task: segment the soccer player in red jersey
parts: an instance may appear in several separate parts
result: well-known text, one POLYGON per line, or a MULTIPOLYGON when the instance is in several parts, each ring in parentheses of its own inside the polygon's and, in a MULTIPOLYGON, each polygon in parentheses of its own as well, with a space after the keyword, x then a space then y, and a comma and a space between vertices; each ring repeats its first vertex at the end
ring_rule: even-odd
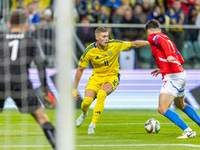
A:
POLYGON ((194 138, 196 135, 195 131, 192 130, 181 118, 177 113, 170 109, 170 107, 173 101, 177 108, 178 108, 188 115, 190 118, 200 126, 200 118, 196 111, 190 106, 184 102, 185 93, 184 92, 187 79, 187 77, 182 65, 184 62, 184 60, 179 52, 176 48, 175 45, 165 34, 161 33, 161 31, 159 27, 159 23, 157 20, 151 19, 153 20, 149 20, 146 24, 146 31, 147 31, 149 35, 148 40, 151 46, 152 54, 155 60, 158 67, 158 68, 152 71, 151 73, 154 77, 161 73, 162 75, 163 81, 164 81, 162 86, 161 89, 159 97, 159 105, 158 109, 159 113, 165 116, 184 131, 184 133, 180 136, 177 138, 194 138))

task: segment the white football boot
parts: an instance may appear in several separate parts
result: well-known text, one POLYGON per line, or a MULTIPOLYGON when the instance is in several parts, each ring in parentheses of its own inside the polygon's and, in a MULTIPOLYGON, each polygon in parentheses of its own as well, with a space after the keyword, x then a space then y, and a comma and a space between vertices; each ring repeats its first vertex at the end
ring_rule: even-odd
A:
POLYGON ((188 138, 192 138, 196 137, 196 132, 194 131, 186 131, 180 136, 176 138, 183 139, 188 138))
POLYGON ((82 114, 76 119, 75 124, 76 127, 82 126, 81 125, 87 116, 87 113, 86 115, 82 114))
POLYGON ((94 129, 96 128, 92 127, 89 127, 88 130, 88 134, 95 134, 94 129))

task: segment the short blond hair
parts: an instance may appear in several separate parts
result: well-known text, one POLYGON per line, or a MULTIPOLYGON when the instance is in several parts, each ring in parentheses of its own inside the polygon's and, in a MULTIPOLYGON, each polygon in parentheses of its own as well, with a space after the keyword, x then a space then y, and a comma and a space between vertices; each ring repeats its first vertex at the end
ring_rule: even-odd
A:
POLYGON ((102 27, 98 27, 95 31, 95 35, 100 33, 103 32, 108 32, 106 28, 102 27))

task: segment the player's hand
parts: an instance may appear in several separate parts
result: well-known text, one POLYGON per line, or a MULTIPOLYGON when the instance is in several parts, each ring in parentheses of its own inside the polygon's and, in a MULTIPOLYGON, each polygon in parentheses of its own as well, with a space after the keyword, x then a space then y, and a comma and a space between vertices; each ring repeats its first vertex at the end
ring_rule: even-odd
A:
POLYGON ((170 63, 174 61, 174 57, 172 56, 168 56, 167 58, 167 62, 170 63))
POLYGON ((157 68, 151 72, 151 75, 157 77, 157 75, 161 73, 159 68, 157 68))
POLYGON ((78 89, 73 89, 72 93, 76 101, 79 97, 79 94, 77 90, 78 89))
POLYGON ((44 104, 47 109, 52 109, 55 105, 56 100, 55 99, 54 95, 49 91, 50 92, 45 93, 47 92, 43 92, 42 95, 45 102, 44 104))

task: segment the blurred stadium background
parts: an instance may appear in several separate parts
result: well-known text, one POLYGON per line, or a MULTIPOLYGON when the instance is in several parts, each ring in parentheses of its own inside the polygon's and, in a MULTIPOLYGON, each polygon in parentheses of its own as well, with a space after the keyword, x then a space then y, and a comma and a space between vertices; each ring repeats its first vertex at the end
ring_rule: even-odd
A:
MULTIPOLYGON (((200 54, 200 36, 199 32, 200 26, 200 0, 186 0, 182 1, 166 0, 74 0, 74 7, 73 11, 74 17, 74 27, 73 34, 75 47, 74 51, 71 51, 74 62, 74 68, 71 72, 71 81, 73 82, 74 75, 81 55, 89 44, 95 41, 94 32, 95 28, 102 26, 106 27, 109 31, 109 35, 111 39, 130 40, 147 40, 147 34, 144 29, 145 24, 148 20, 153 18, 159 20, 163 33, 167 34, 174 42, 184 58, 186 63, 183 66, 186 70, 188 78, 186 89, 186 102, 196 109, 200 108, 200 54)), ((157 67, 151 55, 150 46, 145 48, 135 49, 121 52, 119 59, 121 76, 121 82, 117 88, 112 94, 108 96, 105 102, 105 115, 110 117, 111 110, 128 109, 121 118, 118 123, 125 122, 131 123, 136 121, 139 128, 138 133, 143 132, 143 124, 151 115, 155 115, 158 119, 167 124, 169 130, 171 128, 166 119, 159 117, 158 111, 145 111, 145 112, 134 110, 136 109, 142 110, 147 109, 156 110, 158 106, 158 97, 160 88, 162 83, 161 76, 155 78, 150 75, 151 70, 157 67), (137 120, 134 120, 124 117, 126 113, 134 115, 134 113, 129 113, 129 109, 136 111, 135 116, 130 118, 141 118, 137 120), (136 114, 141 114, 141 117, 136 114)), ((56 47, 56 23, 57 15, 55 7, 56 0, 0 0, 0 33, 5 33, 9 32, 7 26, 8 17, 11 10, 18 8, 24 9, 27 13, 29 17, 29 29, 25 33, 35 37, 38 41, 47 59, 46 65, 47 67, 48 82, 52 91, 58 97, 58 93, 55 78, 57 74, 57 66, 60 61, 56 59, 56 54, 58 50, 56 47)), ((12 137, 24 136, 17 131, 11 133, 11 128, 13 121, 6 117, 7 121, 0 123, 7 129, 3 133, 10 139, 2 139, 2 145, 9 145, 3 148, 6 149, 11 145, 12 137)), ((92 72, 91 63, 84 72, 78 88, 81 97, 77 103, 77 108, 79 108, 84 94, 84 88, 92 72)), ((30 68, 30 77, 33 82, 34 89, 40 86, 38 75, 34 63, 30 68)), ((34 142, 42 146, 34 146, 41 149, 49 149, 49 145, 45 139, 37 138, 34 142)), ((5 110, 17 108, 10 97, 5 103, 5 110)), ((79 130, 77 138, 78 144, 82 144, 85 132, 79 130)), ((20 142, 16 140, 16 147, 21 147, 17 144, 23 145, 26 140, 31 144, 32 136, 28 140, 26 135, 20 142)), ((22 116, 21 119, 25 120, 25 124, 16 121, 14 124, 19 124, 22 131, 24 126, 28 124, 27 117, 22 116)), ((51 120, 55 123, 55 112, 50 110, 46 112, 51 116, 51 120)), ((116 123, 115 120, 103 118, 101 123, 116 123)), ((112 126, 108 127, 113 130, 111 135, 116 134, 115 130, 122 129, 121 125, 114 128, 112 126)), ((132 144, 133 140, 138 140, 130 136, 128 144, 132 144)), ((146 138, 146 134, 141 137, 136 137, 141 141, 146 138)), ((154 142, 155 143, 163 138, 161 134, 154 142)), ((11 113, 6 111, 5 116, 12 116, 11 113)), ((97 139, 103 143, 101 134, 97 139)), ((166 141, 171 141, 171 133, 166 141)), ((129 133, 132 128, 128 130, 123 133, 129 133)), ((95 101, 91 107, 91 109, 95 106, 95 101)), ((121 115, 114 110, 117 116, 121 115)), ((29 126, 35 125, 33 121, 29 126)), ((88 142, 88 136, 84 142, 88 142)), ((106 140, 108 135, 104 134, 106 140)), ((32 127, 27 126, 26 130, 32 127)), ((80 109, 76 111, 80 114, 80 109)), ((174 104, 171 108, 175 109, 174 104)), ((118 136, 121 137, 120 131, 118 136)), ((87 119, 85 123, 89 123, 87 119)), ((104 126, 100 130, 104 130, 104 126)), ((37 133, 41 132, 38 129, 37 133)), ((32 131, 28 134, 33 134, 32 131)), ((148 138, 146 143, 149 143, 148 138)), ((66 47, 69 45, 62 45, 66 47)), ((103 134, 108 132, 106 130, 103 134)), ((89 140, 96 140, 91 138, 89 140)), ((198 140, 197 142, 193 144, 198 144, 198 140)), ((152 136, 150 139, 154 139, 152 136)))
MULTIPOLYGON (((130 40, 147 40, 147 34, 144 29, 146 21, 153 18, 159 20, 163 33, 167 34, 174 42, 184 58, 186 63, 183 65, 186 70, 188 77, 188 83, 186 87, 186 98, 187 102, 197 109, 199 109, 200 100, 199 99, 198 90, 200 79, 199 80, 200 58, 200 40, 199 36, 200 20, 200 0, 175 1, 171 0, 87 0, 74 0, 74 28, 73 35, 75 43, 75 49, 72 53, 76 69, 79 60, 85 48, 91 43, 95 41, 94 32, 95 28, 99 26, 105 26, 109 31, 109 35, 111 39, 130 40)), ((121 83, 114 93, 107 98, 105 108, 110 109, 156 109, 157 107, 158 94, 162 82, 160 76, 156 78, 150 76, 150 70, 157 67, 151 55, 150 47, 144 47, 146 48, 134 49, 121 52, 119 60, 122 77, 121 83), (125 97, 123 93, 126 93, 125 97)), ((56 0, 0 0, 0 32, 3 33, 8 32, 7 24, 9 12, 14 9, 18 8, 22 8, 28 13, 30 26, 26 33, 33 36, 38 40, 47 59, 48 77, 49 84, 56 95, 58 94, 54 79, 54 75, 56 75, 56 67, 59 61, 56 58, 56 48, 55 37, 56 17, 57 19, 55 6, 56 0)), ((82 78, 78 89, 82 98, 84 95, 84 88, 91 73, 92 65, 89 65, 82 78)), ((31 79, 34 83, 34 87, 36 88, 40 86, 35 70, 35 66, 33 63, 30 70, 31 74, 31 79)), ((6 108, 15 108, 10 98, 6 103, 6 108)), ((73 69, 72 74, 72 82, 75 71, 73 69)), ((81 98, 77 105, 80 106, 81 98)))

